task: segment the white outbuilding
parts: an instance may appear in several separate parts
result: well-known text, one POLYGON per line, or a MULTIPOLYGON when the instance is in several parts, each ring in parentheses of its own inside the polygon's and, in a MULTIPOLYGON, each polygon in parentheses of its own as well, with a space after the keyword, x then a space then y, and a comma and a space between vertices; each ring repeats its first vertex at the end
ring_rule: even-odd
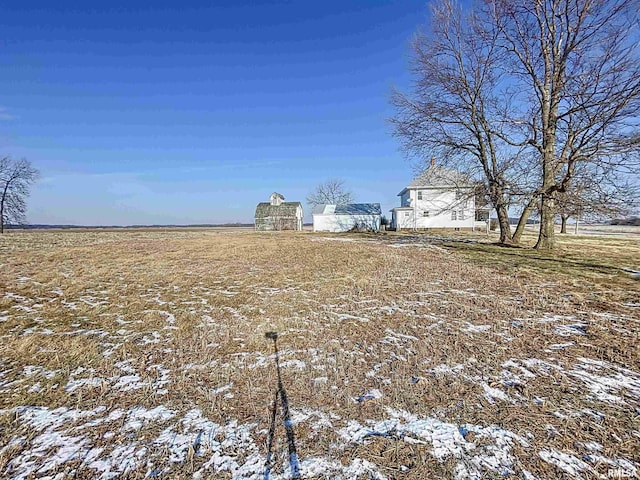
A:
POLYGON ((380 203, 351 203, 353 204, 333 205, 319 205, 314 208, 313 215, 313 230, 319 232, 344 232, 353 230, 370 231, 380 231, 381 215, 380 203))

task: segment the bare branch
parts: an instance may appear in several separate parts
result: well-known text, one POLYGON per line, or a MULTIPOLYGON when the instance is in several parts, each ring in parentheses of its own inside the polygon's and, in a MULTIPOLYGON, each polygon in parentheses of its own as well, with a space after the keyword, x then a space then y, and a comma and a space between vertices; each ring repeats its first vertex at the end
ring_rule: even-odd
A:
POLYGON ((26 199, 29 194, 29 188, 35 182, 39 175, 39 171, 32 167, 30 162, 25 159, 17 160, 13 160, 7 156, 0 159, 0 233, 4 233, 4 229, 5 225, 12 224, 16 225, 23 224, 26 220, 26 199))
POLYGON ((317 186, 308 196, 306 200, 309 205, 313 207, 318 205, 327 204, 343 205, 344 204, 352 203, 353 199, 352 193, 346 188, 344 179, 333 178, 326 181, 317 186))

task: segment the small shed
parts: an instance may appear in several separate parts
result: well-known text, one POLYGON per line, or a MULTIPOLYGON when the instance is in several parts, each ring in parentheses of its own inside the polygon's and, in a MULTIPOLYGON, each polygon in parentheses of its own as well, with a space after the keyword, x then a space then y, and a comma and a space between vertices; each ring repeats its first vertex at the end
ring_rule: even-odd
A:
POLYGON ((318 205, 313 212, 313 230, 321 232, 344 232, 354 230, 364 230, 377 232, 380 230, 381 216, 381 209, 379 203, 351 203, 353 204, 333 205, 318 205))
POLYGON ((303 212, 301 202, 286 202, 284 196, 279 193, 275 192, 271 194, 269 202, 262 202, 257 205, 255 213, 255 231, 284 230, 302 230, 303 224, 303 212))

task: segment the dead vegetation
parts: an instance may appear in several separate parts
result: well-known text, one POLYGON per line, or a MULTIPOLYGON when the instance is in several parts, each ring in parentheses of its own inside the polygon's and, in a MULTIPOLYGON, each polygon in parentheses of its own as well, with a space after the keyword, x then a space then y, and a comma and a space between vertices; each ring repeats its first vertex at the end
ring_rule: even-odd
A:
MULTIPOLYGON (((511 476, 515 478, 596 477, 614 471, 637 473, 640 436, 639 283, 615 265, 637 263, 638 246, 625 241, 579 238, 552 256, 473 243, 425 241, 424 237, 365 235, 262 234, 180 230, 165 232, 13 232, 0 238, 0 473, 10 479, 60 474, 80 477, 164 475, 168 478, 263 478, 272 404, 277 385, 274 351, 264 332, 278 331, 282 379, 291 407, 300 464, 304 478, 409 478, 511 476)), ((279 422, 274 440, 273 478, 291 477, 284 426, 279 422)))

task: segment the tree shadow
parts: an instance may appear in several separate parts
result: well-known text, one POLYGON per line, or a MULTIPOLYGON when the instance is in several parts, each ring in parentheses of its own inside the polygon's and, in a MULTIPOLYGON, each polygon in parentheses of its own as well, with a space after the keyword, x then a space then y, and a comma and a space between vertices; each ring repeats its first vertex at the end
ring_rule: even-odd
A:
POLYGON ((446 246, 449 250, 464 253, 487 254, 486 262, 495 264, 509 262, 512 266, 514 261, 519 260, 525 263, 530 267, 543 271, 564 271, 568 273, 574 273, 578 270, 584 270, 592 273, 596 272, 607 275, 616 275, 621 276, 623 268, 598 262, 591 258, 576 259, 567 257, 566 254, 553 252, 543 252, 530 248, 519 246, 509 246, 497 244, 483 244, 471 245, 452 242, 448 242, 446 246))
POLYGON ((287 439, 289 460, 289 464, 291 472, 291 478, 301 478, 299 462, 295 441, 295 434, 290 415, 289 404, 287 394, 282 381, 279 362, 279 354, 277 346, 277 332, 268 332, 264 335, 269 339, 273 340, 277 375, 277 387, 272 405, 271 414, 271 420, 268 437, 267 455, 263 479, 269 480, 273 458, 273 442, 275 435, 278 401, 279 399, 282 410, 282 417, 287 439))

